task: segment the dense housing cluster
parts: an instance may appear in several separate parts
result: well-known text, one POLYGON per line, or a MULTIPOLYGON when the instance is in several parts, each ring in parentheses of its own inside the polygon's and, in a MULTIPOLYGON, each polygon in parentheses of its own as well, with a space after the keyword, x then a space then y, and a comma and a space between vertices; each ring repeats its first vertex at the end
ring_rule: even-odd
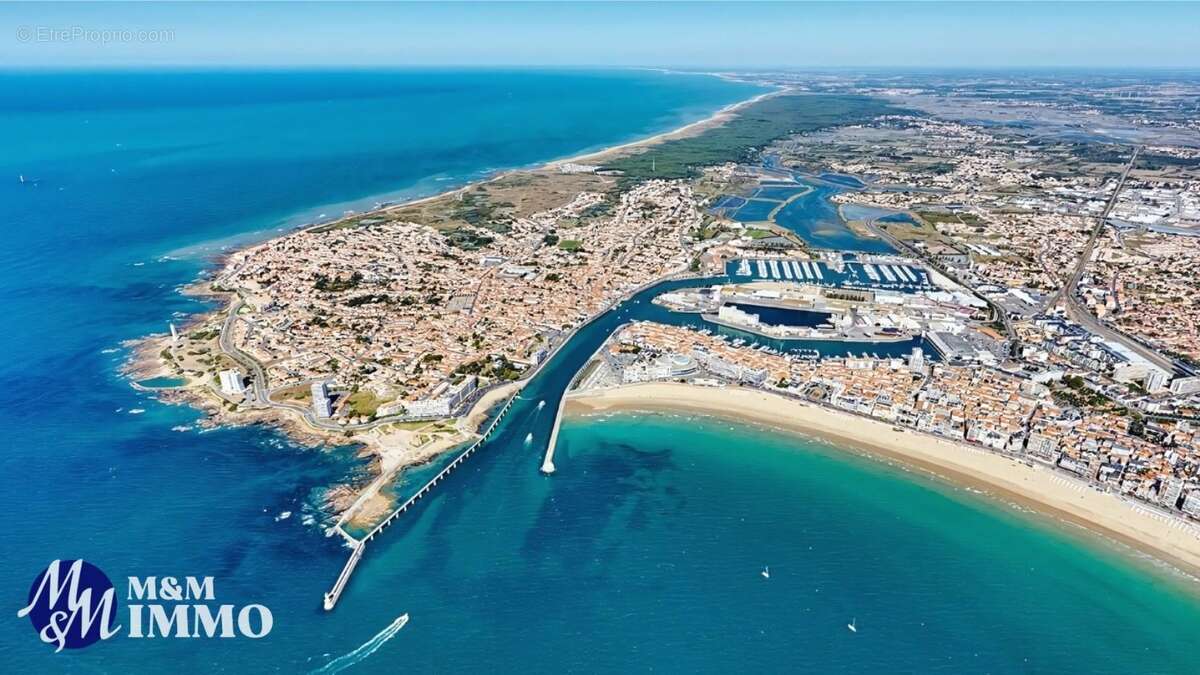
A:
POLYGON ((899 426, 1027 458, 1096 482, 1123 493, 1200 517, 1200 424, 1179 420, 1151 421, 1107 409, 1079 408, 1057 398, 1049 385, 1052 375, 978 366, 958 366, 928 361, 918 350, 903 358, 852 357, 815 360, 741 347, 723 337, 678 326, 637 321, 615 333, 598 368, 591 370, 579 386, 589 388, 652 380, 685 381, 702 386, 751 386, 881 420, 899 426))

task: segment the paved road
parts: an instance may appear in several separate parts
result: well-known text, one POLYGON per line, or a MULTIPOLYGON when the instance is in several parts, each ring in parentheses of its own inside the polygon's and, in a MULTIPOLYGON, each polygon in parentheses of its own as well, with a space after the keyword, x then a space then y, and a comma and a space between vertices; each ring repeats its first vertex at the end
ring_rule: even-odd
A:
POLYGON ((233 343, 232 334, 232 328, 237 319, 238 311, 245 305, 244 300, 240 298, 232 305, 222 327, 219 339, 219 345, 222 351, 249 371, 252 379, 250 400, 247 402, 256 407, 269 407, 269 400, 267 395, 266 376, 261 366, 254 358, 238 349, 233 343))
MULTIPOLYGON (((222 327, 219 339, 219 345, 222 351, 248 371, 252 379, 251 387, 245 402, 252 407, 260 409, 269 408, 284 409, 301 414, 308 423, 314 427, 331 431, 362 431, 393 422, 407 420, 401 415, 394 415, 359 424, 343 424, 324 418, 318 418, 311 407, 294 403, 278 402, 272 399, 264 370, 259 362, 250 355, 240 350, 233 344, 232 331, 238 312, 245 303, 240 297, 231 307, 222 327)), ((476 401, 489 390, 484 388, 471 397, 476 401)), ((319 380, 310 378, 301 384, 310 384, 319 380)))
POLYGON ((1014 340, 1016 336, 1009 314, 1000 306, 975 292, 973 288, 963 282, 949 270, 943 267, 930 257, 887 232, 884 228, 877 225, 875 220, 866 221, 867 228, 893 246, 898 252, 907 254, 915 259, 923 261, 927 265, 958 284, 986 302, 996 318, 1000 320, 1004 327, 1004 333, 1008 340, 1014 340))
POLYGON ((1053 307, 1062 299, 1067 298, 1069 303, 1073 302, 1074 291, 1090 260, 1096 243, 1100 235, 1104 231, 1108 216, 1115 205, 1129 173, 1132 169, 1141 150, 1140 146, 1135 148, 1131 157, 1123 169, 1116 186, 1098 219, 1096 224, 1066 284, 1047 300, 1043 307, 1043 311, 1053 307))
POLYGON ((1123 345, 1157 366, 1173 373, 1175 365, 1172 359, 1166 357, 1144 344, 1098 320, 1079 300, 1076 293, 1076 288, 1091 259, 1096 241, 1105 229, 1108 217, 1117 200, 1127 178, 1142 148, 1135 147, 1133 154, 1120 175, 1117 186, 1111 195, 1084 249, 1078 259, 1075 267, 1067 281, 1044 305, 1045 310, 1054 307, 1059 301, 1063 302, 1066 313, 1069 318, 1094 334, 1123 345))
POLYGON ((219 342, 221 350, 231 358, 248 370, 252 381, 246 403, 255 408, 269 408, 286 409, 302 414, 309 423, 316 427, 329 430, 362 430, 384 423, 389 420, 377 420, 371 423, 356 425, 342 425, 326 420, 317 418, 310 408, 298 404, 274 402, 271 398, 265 372, 261 365, 256 359, 237 348, 233 343, 232 329, 237 319, 238 312, 245 303, 240 297, 231 307, 222 327, 219 342))
POLYGON ((1069 300, 1065 304, 1067 315, 1074 321, 1089 331, 1106 339, 1122 344, 1152 363, 1170 373, 1175 371, 1174 360, 1160 354, 1148 346, 1141 343, 1127 335, 1102 323, 1084 307, 1077 302, 1073 296, 1069 296, 1069 300))

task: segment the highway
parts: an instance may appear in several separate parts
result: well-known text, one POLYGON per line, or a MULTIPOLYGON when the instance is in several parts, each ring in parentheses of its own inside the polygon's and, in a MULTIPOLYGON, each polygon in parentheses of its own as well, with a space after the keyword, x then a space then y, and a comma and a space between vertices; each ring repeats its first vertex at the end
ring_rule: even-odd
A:
POLYGON ((1173 360, 1160 354, 1148 346, 1098 320, 1079 300, 1076 291, 1079 281, 1085 272, 1094 252, 1095 243, 1106 227, 1108 217, 1142 149, 1139 145, 1134 150, 1119 178, 1117 184, 1097 222, 1066 283, 1043 304, 1043 311, 1055 306, 1061 300, 1068 317, 1092 333, 1105 339, 1122 344, 1155 365, 1169 372, 1174 372, 1175 366, 1173 360))
POLYGON ((1141 150, 1140 146, 1135 148, 1130 158, 1119 177, 1117 184, 1098 219, 1096 224, 1066 284, 1054 294, 1048 298, 1043 307, 1043 311, 1053 308, 1063 297, 1072 298, 1076 287, 1085 270, 1094 250, 1094 246, 1100 235, 1104 231, 1108 216, 1115 205, 1129 173, 1132 169, 1141 150))

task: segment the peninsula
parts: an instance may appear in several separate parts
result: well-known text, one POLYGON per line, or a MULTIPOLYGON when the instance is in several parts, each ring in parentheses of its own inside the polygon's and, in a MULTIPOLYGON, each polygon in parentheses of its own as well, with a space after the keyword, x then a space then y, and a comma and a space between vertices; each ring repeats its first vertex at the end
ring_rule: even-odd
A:
POLYGON ((304 438, 336 443, 356 442, 375 460, 377 479, 366 485, 332 491, 330 506, 352 527, 366 531, 391 510, 380 490, 402 468, 425 462, 475 438, 486 409, 512 395, 574 330, 638 288, 661 279, 715 269, 703 231, 712 218, 703 208, 719 188, 717 162, 730 167, 793 130, 871 118, 888 106, 863 96, 810 96, 781 91, 726 108, 709 119, 650 139, 531 170, 513 171, 445 194, 313 226, 230 254, 212 276, 188 291, 214 297, 224 308, 141 344, 132 371, 137 378, 178 377, 185 383, 157 388, 167 398, 181 398, 210 411, 214 423, 270 422, 304 438))
MULTIPOLYGON (((1200 144, 1180 141, 1186 120, 1166 120, 1157 128, 1066 81, 1054 83, 1055 103, 1034 105, 1013 93, 1007 108, 1040 121, 1036 132, 977 121, 992 100, 970 84, 805 78, 788 74, 741 74, 778 89, 670 134, 530 170, 515 171, 438 196, 317 225, 234 253, 194 291, 219 297, 223 309, 142 345, 137 373, 185 378, 165 393, 204 405, 219 422, 265 419, 330 442, 357 442, 377 462, 373 481, 331 492, 330 509, 340 514, 336 529, 356 550, 332 597, 334 603, 366 541, 399 514, 385 488, 401 470, 467 447, 444 471, 463 461, 496 426, 488 411, 509 400, 548 365, 575 375, 538 390, 553 405, 570 389, 568 411, 663 408, 723 414, 824 435, 1002 491, 1138 546, 1191 571, 1200 567, 1200 454, 1199 379, 1193 299, 1200 290, 1185 271, 1194 260, 1200 144), (1057 139, 1062 110, 1088 109, 1140 139, 1137 143, 1103 145, 1057 139), (601 316, 609 333, 571 341, 601 316), (554 359, 568 343, 589 353, 554 359), (1156 210, 1168 190, 1176 206, 1156 210)), ((542 468, 555 471, 553 431, 542 468)))

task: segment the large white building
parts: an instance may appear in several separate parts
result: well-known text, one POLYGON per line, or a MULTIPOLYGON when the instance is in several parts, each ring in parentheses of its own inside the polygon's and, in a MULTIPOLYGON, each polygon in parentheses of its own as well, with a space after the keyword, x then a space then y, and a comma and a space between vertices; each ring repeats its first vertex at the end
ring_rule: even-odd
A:
POLYGON ((1158 493, 1158 500, 1160 504, 1169 508, 1175 508, 1183 491, 1184 483, 1183 479, 1174 478, 1170 478, 1163 481, 1158 493))
POLYGON ((244 394, 245 389, 241 373, 235 369, 220 370, 219 377, 221 391, 226 395, 232 396, 244 394))
POLYGON ((1185 395, 1193 393, 1200 392, 1200 375, 1193 377, 1179 377, 1174 379, 1170 385, 1170 389, 1173 394, 1180 395, 1185 395))
POLYGON ((697 364, 694 358, 684 354, 672 353, 650 361, 635 363, 623 369, 622 374, 622 380, 624 384, 687 377, 697 372, 697 364))
POLYGON ((908 367, 911 372, 916 373, 920 373, 924 371, 925 360, 923 350, 919 347, 914 347, 912 350, 908 360, 908 367))
POLYGON ((386 416, 398 414, 402 412, 408 417, 425 418, 435 418, 448 417, 475 393, 478 387, 478 380, 476 376, 472 375, 466 377, 459 383, 452 385, 447 382, 439 386, 429 398, 410 401, 397 402, 380 407, 378 412, 380 416, 386 416))
POLYGON ((744 311, 733 305, 726 304, 721 306, 718 311, 718 317, 720 320, 748 327, 759 327, 761 324, 759 315, 744 311))
POLYGON ((733 381, 743 381, 760 386, 766 381, 768 374, 765 369, 755 369, 742 366, 700 349, 695 349, 690 353, 693 359, 711 373, 733 381))
POLYGON ((1119 382, 1142 382, 1145 389, 1152 393, 1165 390, 1171 378, 1171 373, 1159 367, 1124 345, 1118 342, 1104 339, 1103 343, 1113 353, 1117 355, 1120 360, 1113 368, 1112 378, 1119 382))
POLYGON ((1180 508, 1186 513, 1190 515, 1200 517, 1200 490, 1193 490, 1187 494, 1180 508))
POLYGON ((328 418, 332 416, 332 407, 327 385, 325 381, 314 382, 311 386, 311 390, 314 412, 318 418, 328 418))

